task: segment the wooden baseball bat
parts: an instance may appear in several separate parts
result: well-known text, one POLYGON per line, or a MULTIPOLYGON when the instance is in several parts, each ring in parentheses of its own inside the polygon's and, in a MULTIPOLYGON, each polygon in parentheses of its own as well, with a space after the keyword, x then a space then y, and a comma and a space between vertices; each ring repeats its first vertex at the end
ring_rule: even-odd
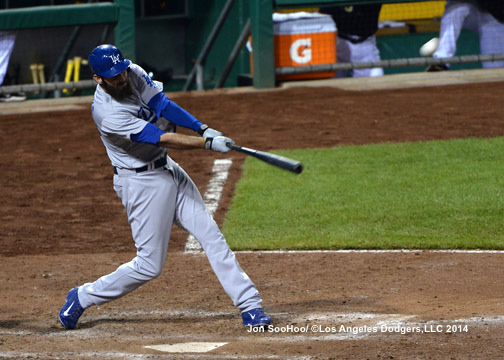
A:
POLYGON ((303 167, 302 163, 292 159, 278 155, 267 152, 260 151, 253 149, 229 143, 225 144, 230 148, 239 152, 241 152, 254 157, 267 163, 274 166, 299 174, 303 171, 303 167))

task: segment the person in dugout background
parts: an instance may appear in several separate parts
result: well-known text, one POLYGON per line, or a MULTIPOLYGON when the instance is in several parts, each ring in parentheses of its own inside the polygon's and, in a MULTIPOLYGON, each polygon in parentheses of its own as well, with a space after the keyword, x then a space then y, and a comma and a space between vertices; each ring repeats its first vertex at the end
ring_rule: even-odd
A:
MULTIPOLYGON (((337 59, 338 63, 349 62, 353 63, 366 62, 373 62, 381 60, 379 51, 376 42, 376 33, 378 29, 378 18, 381 10, 382 4, 369 4, 367 5, 341 6, 322 7, 320 11, 331 16, 336 24, 337 30, 337 59)), ((382 67, 361 69, 345 70, 339 70, 335 77, 345 77, 349 75, 356 77, 371 77, 382 76, 384 72, 382 67)))
MULTIPOLYGON (((456 1, 447 1, 441 21, 439 46, 432 56, 436 58, 449 58, 455 56, 457 48, 457 41, 462 30, 465 29, 478 33, 480 45, 480 51, 482 55, 497 54, 504 54, 504 2, 501 0, 460 0, 456 1)), ((491 62, 482 62, 482 68, 489 68, 504 67, 504 61, 495 61, 491 62)), ((440 65, 431 65, 425 70, 430 72, 448 70, 449 64, 442 64, 440 65)))

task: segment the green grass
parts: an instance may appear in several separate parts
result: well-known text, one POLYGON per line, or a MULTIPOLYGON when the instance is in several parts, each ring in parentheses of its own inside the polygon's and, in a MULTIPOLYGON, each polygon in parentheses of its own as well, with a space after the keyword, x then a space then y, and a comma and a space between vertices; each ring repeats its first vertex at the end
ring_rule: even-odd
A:
POLYGON ((381 249, 408 248, 431 249, 504 249, 504 138, 495 138, 358 146, 345 146, 328 149, 318 149, 283 151, 277 153, 302 161, 304 165, 304 173, 297 175, 277 169, 250 157, 244 162, 243 177, 237 185, 236 193, 223 226, 223 231, 231 247, 238 250, 253 249, 381 249))

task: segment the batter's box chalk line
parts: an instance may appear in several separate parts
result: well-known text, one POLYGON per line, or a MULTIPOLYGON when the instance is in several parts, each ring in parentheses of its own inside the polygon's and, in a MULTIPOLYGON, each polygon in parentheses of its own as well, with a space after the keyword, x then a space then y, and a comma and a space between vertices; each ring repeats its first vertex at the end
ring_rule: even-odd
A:
MULTIPOLYGON (((204 202, 210 215, 214 216, 219 204, 225 184, 229 174, 229 170, 232 164, 232 159, 215 159, 212 170, 212 176, 208 184, 207 190, 203 196, 204 202)), ((201 246, 194 236, 189 235, 187 239, 184 252, 187 253, 201 253, 202 250, 201 246)))

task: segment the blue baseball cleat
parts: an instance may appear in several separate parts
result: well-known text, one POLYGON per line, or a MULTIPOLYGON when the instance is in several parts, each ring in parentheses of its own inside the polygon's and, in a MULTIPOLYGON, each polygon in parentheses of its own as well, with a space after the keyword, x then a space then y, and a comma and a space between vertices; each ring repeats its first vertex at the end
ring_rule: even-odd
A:
POLYGON ((271 322, 271 318, 263 312, 262 308, 257 308, 242 313, 243 325, 246 326, 259 327, 263 327, 269 325, 271 322))
POLYGON ((62 325, 67 329, 75 329, 78 321, 84 310, 80 304, 78 296, 78 287, 77 287, 70 290, 67 296, 65 305, 62 308, 59 313, 59 319, 62 325))

